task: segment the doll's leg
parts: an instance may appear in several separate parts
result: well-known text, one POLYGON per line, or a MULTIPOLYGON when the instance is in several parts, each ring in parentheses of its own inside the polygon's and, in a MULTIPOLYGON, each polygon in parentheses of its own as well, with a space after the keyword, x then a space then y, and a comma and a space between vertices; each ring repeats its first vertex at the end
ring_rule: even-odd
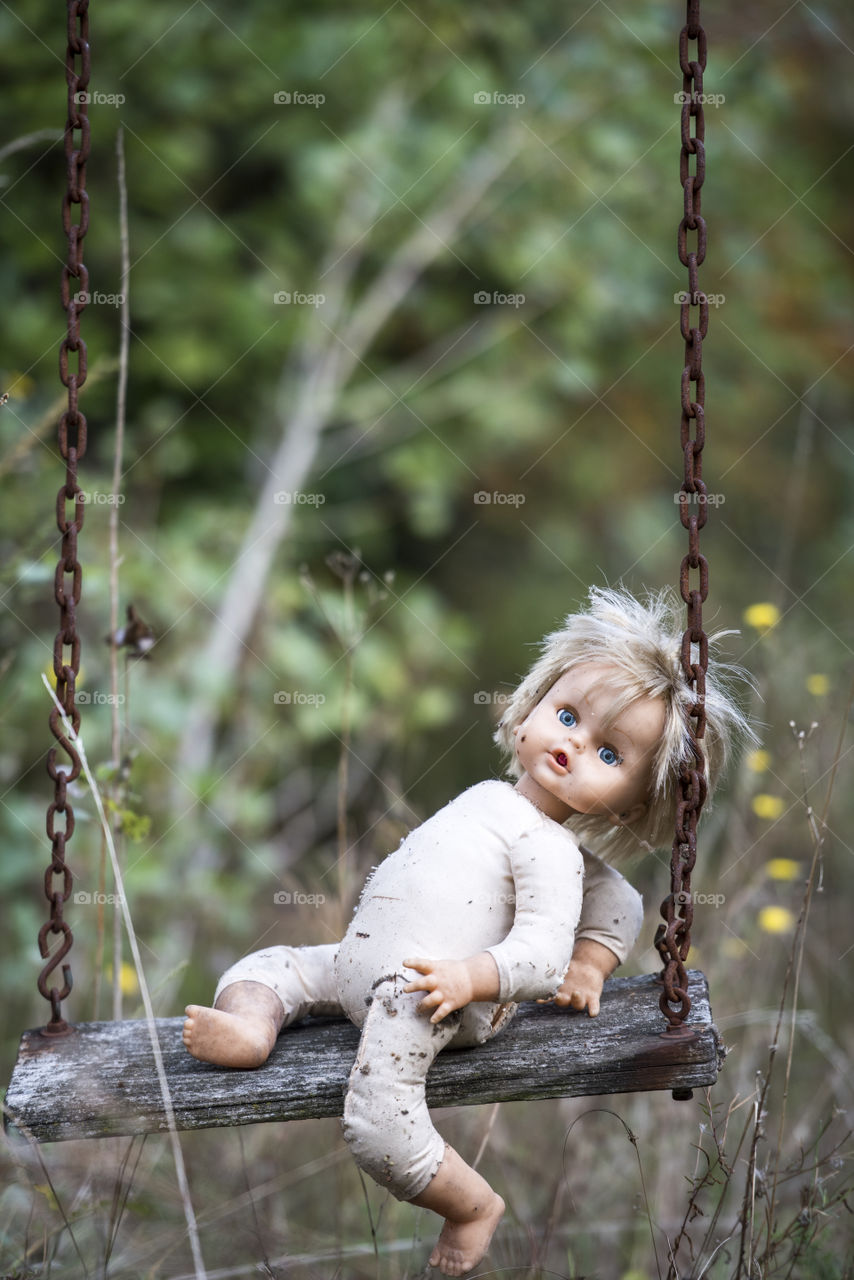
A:
POLYGON ((412 1200, 415 1205, 430 1209, 445 1219, 438 1241, 429 1258, 430 1265, 437 1267, 447 1276, 460 1276, 480 1263, 487 1252, 493 1235, 504 1213, 505 1205, 503 1200, 477 1171, 468 1165, 451 1146, 446 1146, 444 1159, 437 1173, 422 1193, 412 1200))
POLYGON ((229 986, 246 981, 264 983, 276 993, 284 1010, 284 1027, 306 1016, 342 1016, 343 1012, 338 996, 335 974, 335 961, 338 943, 303 947, 274 946, 242 958, 224 973, 217 984, 214 999, 215 1006, 220 1007, 220 998, 229 986))
POLYGON ((435 1025, 416 1011, 421 995, 402 991, 407 979, 387 979, 377 985, 363 1027, 359 1049, 349 1081, 344 1110, 344 1135, 359 1166, 396 1196, 439 1213, 447 1220, 430 1262, 450 1275, 459 1275, 477 1264, 485 1253, 505 1205, 484 1180, 446 1145, 433 1126, 425 1100, 425 1077, 437 1053, 456 1035, 462 1018, 459 1011, 435 1025))
POLYGON ((418 993, 404 994, 405 977, 384 979, 373 988, 357 1054, 348 1082, 343 1115, 343 1134, 360 1168, 400 1199, 409 1200, 419 1193, 436 1173, 444 1155, 444 1143, 432 1125, 425 1101, 425 1076, 437 1052, 453 1037, 460 1015, 452 1014, 440 1024, 431 1024, 426 1016, 417 1014, 418 993))
POLYGON ((516 1003, 478 1002, 467 1005, 461 1012, 461 1023, 449 1046, 455 1048, 467 1048, 482 1044, 491 1039, 508 1025, 515 1015, 518 1007, 516 1003))
POLYGON ((268 1058, 281 1028, 307 1015, 341 1016, 342 1011, 335 987, 334 964, 337 945, 296 948, 277 946, 246 956, 224 973, 217 986, 213 1008, 189 1004, 183 1035, 184 1044, 193 1056, 216 1065, 247 1069, 259 1066, 268 1058))

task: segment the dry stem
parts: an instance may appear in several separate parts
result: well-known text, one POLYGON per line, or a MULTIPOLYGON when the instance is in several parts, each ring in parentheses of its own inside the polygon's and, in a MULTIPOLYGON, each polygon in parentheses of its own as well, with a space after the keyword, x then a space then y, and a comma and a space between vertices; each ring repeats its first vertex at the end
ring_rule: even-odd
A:
POLYGON ((197 1222, 190 1197, 188 1180, 176 1124, 171 1094, 165 1070, 149 988, 143 968, 136 934, 127 900, 122 872, 98 785, 90 769, 82 738, 75 731, 46 676, 42 673, 42 679, 60 715, 65 733, 76 749, 80 759, 82 770, 90 788, 109 853, 121 910, 135 967, 146 1018, 170 1139, 179 1187, 195 1269, 196 1280, 205 1280, 206 1273, 201 1253, 197 1222))

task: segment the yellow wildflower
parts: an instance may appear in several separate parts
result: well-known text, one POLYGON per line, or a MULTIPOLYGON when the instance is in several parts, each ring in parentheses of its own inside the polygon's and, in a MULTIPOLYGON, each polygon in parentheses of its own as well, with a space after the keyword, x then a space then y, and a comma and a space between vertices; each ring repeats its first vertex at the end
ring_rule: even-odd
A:
POLYGON ((783 934, 791 931, 794 927, 796 922, 795 917, 788 908, 780 906, 766 906, 760 910, 758 920, 760 929, 771 934, 783 934))
POLYGON ((830 690, 830 681, 826 675, 820 673, 816 673, 808 676, 806 680, 806 687, 808 692, 813 695, 819 697, 826 696, 830 690))
POLYGON ((766 865, 766 872, 771 879, 782 881, 792 881, 798 878, 801 871, 801 865, 797 860, 786 858, 772 858, 766 865))
MULTIPOLYGON (((120 967, 119 980, 119 987, 123 995, 133 995, 137 993, 139 989, 138 981, 135 967, 129 963, 123 962, 120 967)), ((108 967, 107 972, 108 980, 112 983, 112 968, 108 967)))
POLYGON ((772 603, 764 602, 749 606, 745 611, 743 616, 746 624, 761 632, 765 632, 777 624, 781 617, 779 608, 772 603))
POLYGON ((7 387, 11 399, 25 399, 32 395, 36 388, 36 384, 33 378, 26 373, 14 372, 8 376, 7 383, 7 387))
POLYGON ((119 982, 122 994, 127 995, 135 994, 139 989, 138 981, 135 967, 127 963, 122 962, 120 970, 119 982))
POLYGON ((767 771, 770 765, 771 759, 771 755, 767 750, 761 749, 757 749, 750 752, 746 758, 746 764, 748 769, 755 773, 761 773, 767 771))
POLYGON ((752 805, 753 812, 760 818, 773 821, 781 816, 785 807, 785 802, 782 797, 760 793, 753 798, 752 805))

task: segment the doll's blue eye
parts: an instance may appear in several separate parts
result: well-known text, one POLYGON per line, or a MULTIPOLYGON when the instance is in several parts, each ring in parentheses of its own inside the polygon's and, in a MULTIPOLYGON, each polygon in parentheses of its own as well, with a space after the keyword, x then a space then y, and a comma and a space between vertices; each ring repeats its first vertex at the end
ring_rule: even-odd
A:
POLYGON ((564 708, 558 712, 558 717, 561 723, 566 727, 575 727, 577 722, 574 713, 568 709, 564 708))
POLYGON ((599 748, 599 757, 606 765, 613 766, 620 763, 620 758, 615 749, 605 746, 599 748))

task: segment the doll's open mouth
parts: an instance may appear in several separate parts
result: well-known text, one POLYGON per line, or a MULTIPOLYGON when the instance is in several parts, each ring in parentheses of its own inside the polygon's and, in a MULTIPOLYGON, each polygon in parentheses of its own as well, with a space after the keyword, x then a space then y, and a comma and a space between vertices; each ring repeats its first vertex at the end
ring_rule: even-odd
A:
POLYGON ((568 764, 568 756, 562 751, 554 752, 554 759, 560 766, 565 768, 568 764))

